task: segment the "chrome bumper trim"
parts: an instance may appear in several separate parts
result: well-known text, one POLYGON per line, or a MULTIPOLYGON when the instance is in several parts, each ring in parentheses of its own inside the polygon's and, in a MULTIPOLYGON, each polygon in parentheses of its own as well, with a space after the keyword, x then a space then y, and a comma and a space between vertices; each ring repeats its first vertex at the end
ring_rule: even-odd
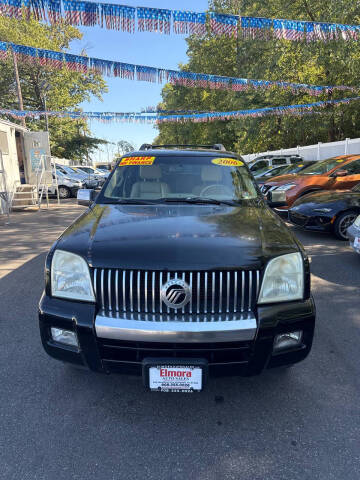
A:
MULTIPOLYGON (((118 316, 111 317, 100 314, 96 316, 95 325, 96 335, 100 338, 129 341, 191 343, 225 342, 234 341, 250 341, 255 339, 257 328, 257 323, 255 317, 251 316, 239 316, 232 320, 227 319, 230 315, 216 316, 218 318, 223 318, 223 321, 210 321, 214 315, 194 315, 194 320, 198 317, 209 318, 209 321, 178 321, 174 320, 166 321, 151 321, 132 319, 126 318, 126 314, 122 317, 118 316)), ((167 315, 162 316, 166 319, 167 315)))

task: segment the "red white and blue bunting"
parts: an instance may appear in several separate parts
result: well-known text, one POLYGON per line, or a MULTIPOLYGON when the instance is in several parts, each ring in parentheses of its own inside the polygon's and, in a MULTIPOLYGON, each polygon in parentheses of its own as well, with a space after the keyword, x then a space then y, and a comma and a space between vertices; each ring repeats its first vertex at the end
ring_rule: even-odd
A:
POLYGON ((329 41, 333 40, 356 41, 360 39, 360 25, 350 25, 346 24, 252 17, 242 17, 214 12, 199 12, 143 7, 77 0, 0 0, 0 15, 18 19, 24 17, 29 18, 31 14, 37 19, 54 24, 64 20, 71 25, 82 26, 97 26, 131 33, 140 32, 148 32, 203 35, 208 32, 214 35, 236 37, 241 34, 243 38, 254 39, 267 39, 272 38, 293 41, 329 41))
POLYGON ((76 72, 85 73, 94 71, 110 77, 116 77, 124 79, 160 83, 168 82, 172 84, 181 86, 238 91, 245 91, 251 89, 261 89, 280 88, 289 90, 293 92, 304 92, 315 96, 338 90, 345 91, 358 91, 359 88, 348 86, 320 86, 279 81, 260 80, 240 78, 165 69, 148 66, 132 64, 54 51, 31 47, 5 42, 0 42, 0 60, 6 60, 11 49, 22 62, 28 62, 32 64, 39 64, 44 67, 59 69, 64 68, 76 72))
POLYGON ((205 123, 217 121, 223 121, 236 120, 244 118, 260 118, 273 115, 278 116, 298 116, 324 113, 324 108, 331 106, 339 106, 360 100, 360 97, 353 97, 344 99, 325 101, 307 104, 272 107, 249 110, 234 111, 226 112, 207 112, 182 114, 163 111, 154 111, 153 115, 148 112, 144 113, 100 112, 84 112, 78 111, 74 112, 36 111, 20 111, 16 110, 0 109, 0 115, 5 115, 19 120, 24 118, 39 119, 46 116, 51 117, 72 119, 75 120, 83 119, 88 120, 94 120, 107 123, 112 122, 139 123, 145 123, 158 124, 176 122, 181 123, 186 122, 205 123))

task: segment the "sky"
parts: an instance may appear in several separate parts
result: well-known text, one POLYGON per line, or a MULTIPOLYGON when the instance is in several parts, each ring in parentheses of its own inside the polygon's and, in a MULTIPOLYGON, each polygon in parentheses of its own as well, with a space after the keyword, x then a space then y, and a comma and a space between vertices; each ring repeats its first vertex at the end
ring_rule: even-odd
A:
MULTIPOLYGON (((88 56, 137 64, 174 69, 178 69, 179 64, 187 62, 186 50, 187 46, 184 35, 173 34, 167 35, 148 32, 131 34, 98 27, 79 27, 84 37, 79 41, 74 41, 71 46, 71 53, 78 54, 85 48, 88 56)), ((162 85, 136 81, 124 80, 118 78, 104 77, 108 87, 108 93, 104 93, 102 102, 94 99, 81 105, 85 111, 101 111, 138 112, 142 109, 151 106, 156 106, 161 99, 161 93, 162 85)), ((151 125, 116 123, 103 124, 93 120, 90 125, 93 136, 115 142, 122 140, 127 140, 137 148, 143 143, 151 143, 157 134, 157 129, 151 125)), ((208 6, 208 0, 144 0, 127 0, 120 3, 132 6, 145 6, 157 8, 168 8, 182 10, 205 11, 208 6)), ((93 155, 93 161, 107 161, 115 147, 111 146, 93 155)))

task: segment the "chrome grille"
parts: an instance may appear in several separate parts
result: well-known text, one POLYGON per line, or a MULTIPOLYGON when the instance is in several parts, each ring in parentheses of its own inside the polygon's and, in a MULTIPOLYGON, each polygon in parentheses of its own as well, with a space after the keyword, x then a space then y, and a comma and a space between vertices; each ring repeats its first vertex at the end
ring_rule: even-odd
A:
POLYGON ((104 311, 113 313, 120 312, 164 314, 178 315, 185 314, 217 314, 253 312, 255 308, 260 286, 260 271, 213 271, 209 272, 199 271, 173 272, 130 270, 106 269, 96 268, 92 270, 94 289, 98 306, 104 311), (181 279, 188 283, 192 294, 190 302, 184 307, 178 310, 173 310, 167 307, 161 300, 161 287, 168 281, 176 278, 181 279))

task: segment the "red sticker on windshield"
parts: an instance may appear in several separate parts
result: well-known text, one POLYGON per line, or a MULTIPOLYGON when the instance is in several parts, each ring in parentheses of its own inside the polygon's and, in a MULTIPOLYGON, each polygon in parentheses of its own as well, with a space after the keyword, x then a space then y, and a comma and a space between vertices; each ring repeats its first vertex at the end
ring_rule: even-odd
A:
POLYGON ((120 161, 119 166, 126 166, 135 165, 146 166, 153 165, 156 157, 144 156, 139 156, 137 157, 128 157, 124 158, 120 161))

